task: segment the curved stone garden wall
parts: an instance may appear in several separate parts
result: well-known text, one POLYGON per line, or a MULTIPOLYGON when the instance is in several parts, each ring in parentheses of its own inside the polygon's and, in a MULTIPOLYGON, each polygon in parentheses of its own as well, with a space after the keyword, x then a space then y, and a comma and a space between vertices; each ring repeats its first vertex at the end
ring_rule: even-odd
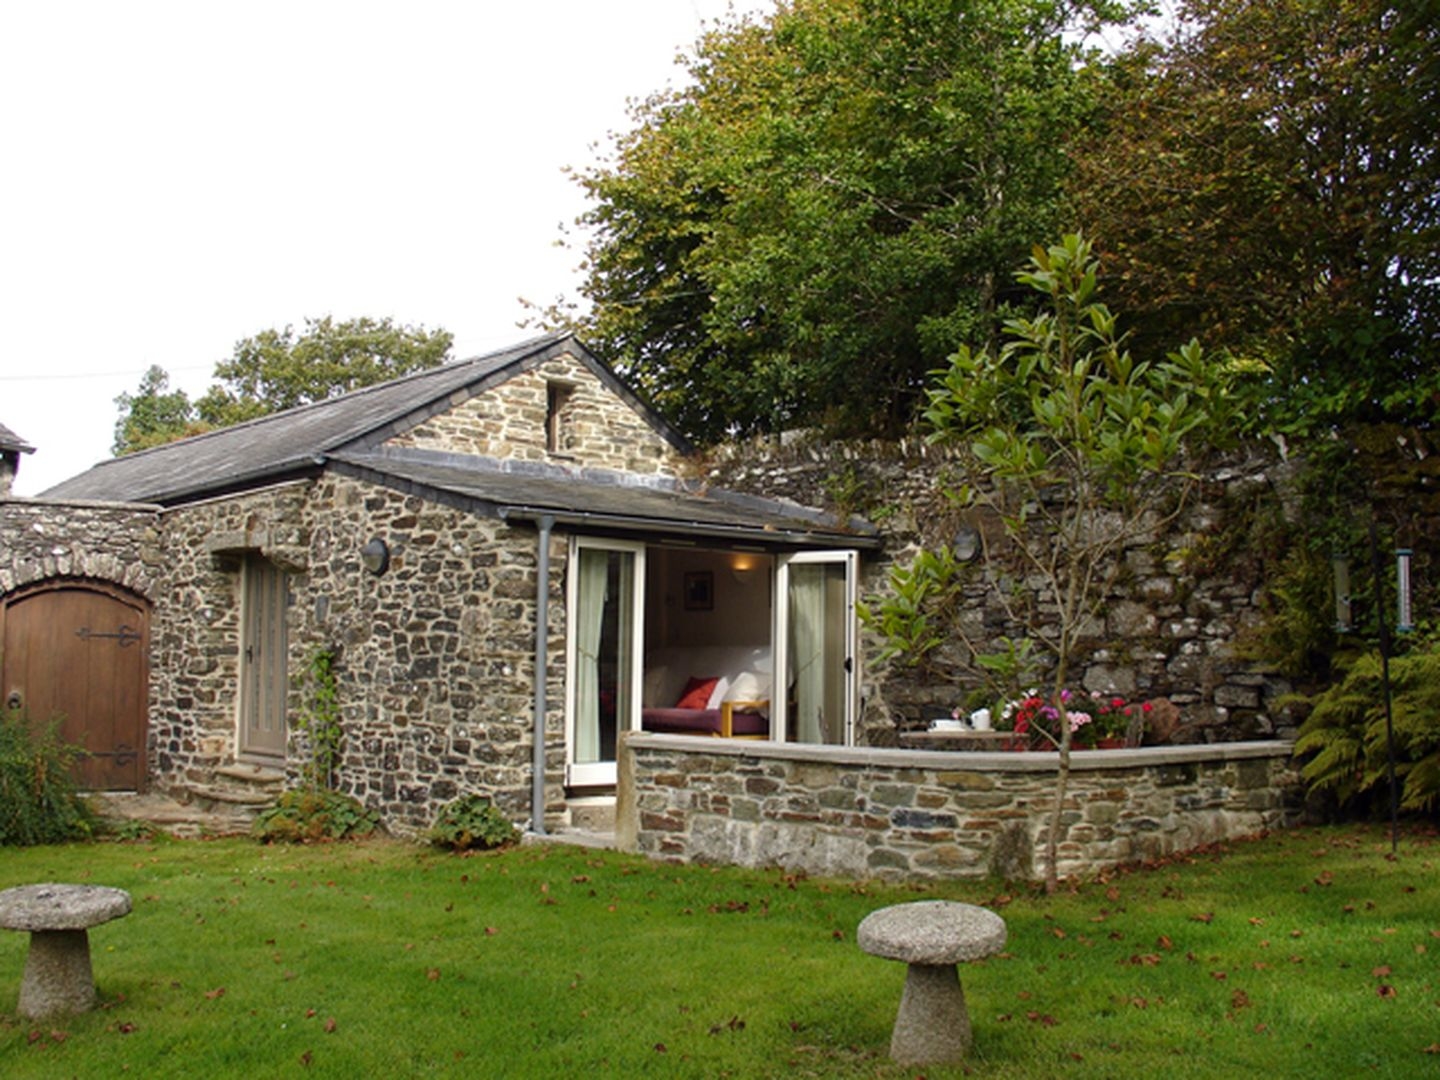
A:
MULTIPOLYGON (((807 746, 631 733, 622 746, 616 836, 622 848, 662 859, 780 868, 842 878, 1042 878, 1058 754, 961 752, 807 746)), ((1212 745, 1075 752, 1058 848, 1059 876, 1089 876, 1101 871, 1287 825, 1297 816, 1300 791, 1288 741, 1254 741, 1212 745)))

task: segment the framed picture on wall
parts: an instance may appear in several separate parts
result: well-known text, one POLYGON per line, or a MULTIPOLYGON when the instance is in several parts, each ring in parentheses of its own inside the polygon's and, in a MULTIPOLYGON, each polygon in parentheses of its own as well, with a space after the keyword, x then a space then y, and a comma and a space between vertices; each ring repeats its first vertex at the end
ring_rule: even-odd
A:
POLYGON ((689 571, 684 574, 684 608, 688 611, 708 611, 713 609, 714 599, 713 571, 689 571))

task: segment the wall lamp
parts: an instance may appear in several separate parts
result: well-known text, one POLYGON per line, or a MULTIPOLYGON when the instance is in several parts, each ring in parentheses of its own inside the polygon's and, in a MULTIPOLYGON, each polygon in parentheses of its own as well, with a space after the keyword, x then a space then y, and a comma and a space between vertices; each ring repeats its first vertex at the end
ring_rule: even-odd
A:
POLYGON ((383 575, 389 567, 390 553, 388 546, 384 540, 378 537, 373 537, 360 549, 360 559, 363 567, 375 576, 383 575))
POLYGON ((981 538, 978 530, 969 525, 959 525, 953 538, 952 549, 954 556, 958 561, 967 563, 973 560, 979 554, 981 543, 981 538))

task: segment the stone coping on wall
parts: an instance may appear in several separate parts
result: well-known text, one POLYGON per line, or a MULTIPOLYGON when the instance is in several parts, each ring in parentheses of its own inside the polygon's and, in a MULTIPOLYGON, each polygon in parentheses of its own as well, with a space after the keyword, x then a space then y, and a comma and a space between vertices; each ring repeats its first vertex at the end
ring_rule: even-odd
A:
POLYGON ((1055 861, 1059 877, 1078 877, 1284 826, 1293 820, 1296 773, 1293 742, 1281 740, 1075 751, 1061 814, 1054 816, 1059 753, 843 747, 636 733, 624 736, 618 758, 616 837, 619 848, 662 859, 773 867, 837 877, 1038 879, 1049 857, 1048 831, 1058 823, 1055 861))
MULTIPOLYGON (((765 759, 895 768, 952 768, 959 766, 980 771, 1007 773, 1052 773, 1058 768, 1059 754, 1054 751, 967 751, 874 747, 851 747, 752 740, 729 740, 705 736, 629 733, 624 740, 634 750, 672 750, 765 759)), ((1071 751, 1071 772, 1084 772, 1129 767, 1144 767, 1293 756, 1294 742, 1278 739, 1206 744, 1193 744, 1117 749, 1071 751)))

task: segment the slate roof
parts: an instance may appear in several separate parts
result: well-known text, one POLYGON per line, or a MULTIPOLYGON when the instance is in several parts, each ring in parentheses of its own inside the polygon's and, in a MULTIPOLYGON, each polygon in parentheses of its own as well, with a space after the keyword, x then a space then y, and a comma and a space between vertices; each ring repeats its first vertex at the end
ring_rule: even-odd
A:
POLYGON ((29 453, 34 452, 34 447, 27 443, 4 424, 0 422, 0 451, 7 451, 29 453))
POLYGON ((544 336, 470 360, 454 362, 331 399, 106 461, 41 493, 46 498, 173 505, 318 472, 329 465, 432 497, 442 493, 482 512, 529 520, 548 514, 556 520, 601 529, 749 540, 758 543, 875 546, 873 527, 841 528, 827 515, 791 504, 612 472, 380 446, 386 440, 539 363, 565 352, 578 358, 683 453, 690 445, 570 334, 544 336))
POLYGON ((336 454, 331 460, 374 481, 414 490, 449 493, 502 517, 532 520, 548 514, 558 522, 615 532, 640 532, 719 538, 763 544, 873 547, 880 544, 874 527, 860 521, 841 528, 830 515, 789 503, 714 489, 702 491, 695 485, 657 479, 631 478, 600 470, 571 470, 527 462, 515 462, 411 450, 364 454, 336 454))
POLYGON ((472 359, 453 362, 326 400, 106 461, 41 493, 44 498, 98 500, 171 504, 316 470, 332 451, 372 447, 528 368, 567 351, 588 365, 610 388, 633 404, 676 449, 689 449, 684 439, 633 394, 612 372, 569 334, 551 334, 472 359))

